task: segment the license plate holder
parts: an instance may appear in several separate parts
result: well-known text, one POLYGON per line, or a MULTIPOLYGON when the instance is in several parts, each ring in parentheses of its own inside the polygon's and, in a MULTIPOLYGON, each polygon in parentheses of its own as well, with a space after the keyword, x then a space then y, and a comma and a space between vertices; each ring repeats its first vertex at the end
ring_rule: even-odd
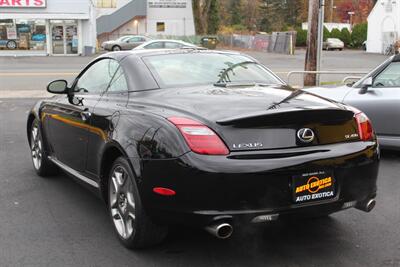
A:
POLYGON ((296 204, 325 200, 334 198, 336 195, 336 182, 332 171, 316 171, 318 172, 305 173, 298 175, 292 177, 292 192, 293 202, 296 204))

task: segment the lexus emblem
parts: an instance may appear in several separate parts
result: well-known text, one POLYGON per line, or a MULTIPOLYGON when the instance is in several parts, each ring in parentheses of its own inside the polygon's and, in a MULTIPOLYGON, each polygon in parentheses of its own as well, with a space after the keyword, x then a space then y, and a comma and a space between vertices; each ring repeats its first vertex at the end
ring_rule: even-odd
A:
POLYGON ((304 143, 309 143, 313 142, 315 138, 315 134, 313 130, 309 128, 302 128, 297 132, 297 136, 300 141, 304 143))

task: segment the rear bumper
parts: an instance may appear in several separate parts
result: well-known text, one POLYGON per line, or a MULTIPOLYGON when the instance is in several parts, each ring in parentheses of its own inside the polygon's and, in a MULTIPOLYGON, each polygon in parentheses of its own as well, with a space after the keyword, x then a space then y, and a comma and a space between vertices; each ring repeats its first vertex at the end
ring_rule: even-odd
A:
POLYGON ((376 196, 376 183, 379 166, 379 156, 377 144, 373 142, 359 142, 335 145, 329 145, 316 148, 304 148, 302 153, 293 156, 293 151, 280 151, 279 157, 272 151, 264 151, 265 154, 252 155, 251 159, 232 159, 235 155, 224 157, 206 156, 189 153, 177 159, 165 160, 152 160, 144 162, 142 175, 140 179, 139 188, 142 200, 148 214, 156 220, 165 223, 174 223, 203 226, 222 219, 237 221, 253 222, 256 217, 263 215, 276 215, 280 218, 292 215, 316 215, 335 212, 344 209, 352 207, 376 196), (336 181, 336 196, 331 199, 301 204, 294 204, 292 197, 291 177, 307 172, 320 171, 323 170, 333 171, 336 181), (152 192, 154 187, 165 187, 175 191, 177 195, 170 197, 160 196, 152 192))

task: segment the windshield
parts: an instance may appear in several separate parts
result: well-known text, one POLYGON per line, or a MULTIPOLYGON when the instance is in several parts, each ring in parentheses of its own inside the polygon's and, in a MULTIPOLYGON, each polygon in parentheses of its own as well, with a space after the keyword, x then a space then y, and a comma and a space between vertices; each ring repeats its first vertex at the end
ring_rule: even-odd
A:
POLYGON ((284 84, 276 76, 261 65, 242 55, 207 53, 189 53, 187 54, 174 54, 151 56, 143 57, 144 61, 151 71, 161 87, 181 87, 205 84, 242 84, 246 83, 275 84, 284 84))

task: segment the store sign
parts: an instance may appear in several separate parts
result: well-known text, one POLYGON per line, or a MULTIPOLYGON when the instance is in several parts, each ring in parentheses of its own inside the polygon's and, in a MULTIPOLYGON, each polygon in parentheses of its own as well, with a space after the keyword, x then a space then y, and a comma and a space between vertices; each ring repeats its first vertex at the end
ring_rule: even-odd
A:
POLYGON ((149 3, 149 8, 186 8, 187 6, 187 0, 155 0, 147 2, 149 3))
POLYGON ((5 8, 3 7, 12 8, 45 8, 46 6, 46 0, 0 0, 0 8, 5 8))

